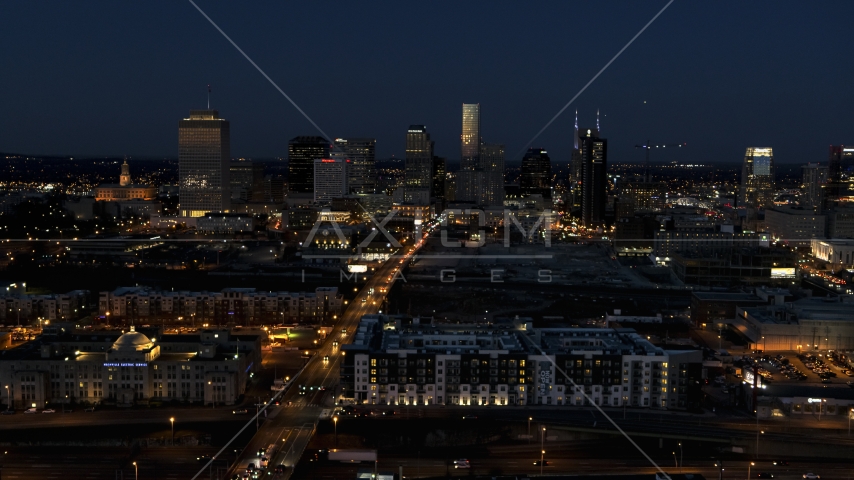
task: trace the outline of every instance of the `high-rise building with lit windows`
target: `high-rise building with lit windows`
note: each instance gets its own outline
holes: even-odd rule
[[[739,195],[740,206],[758,208],[765,208],[773,205],[774,195],[774,165],[772,148],[748,147],[744,158]]]
[[[231,195],[229,177],[230,149],[230,129],[228,121],[219,117],[217,110],[191,110],[189,118],[179,120],[179,210],[181,216],[199,217],[209,212],[228,212]]]
[[[313,163],[314,193],[314,203],[323,205],[331,203],[332,199],[337,198],[341,198],[349,193],[348,182],[350,161],[339,159],[315,159]]]
[[[481,143],[480,120],[480,104],[462,104],[461,159],[460,170],[472,170],[481,167],[480,160],[480,147]]]
[[[352,193],[374,193],[376,186],[376,176],[375,155],[376,139],[370,138],[335,138],[334,143],[334,150],[330,152],[330,158],[350,160],[348,167],[348,187]]]
[[[599,227],[604,226],[608,187],[607,167],[607,140],[599,137],[599,129],[585,129],[579,135],[579,152],[581,160],[581,208],[582,224],[587,227]]]
[[[410,125],[406,134],[404,201],[408,203],[413,203],[423,205],[428,204],[430,200],[433,181],[433,154],[434,144],[424,125]]]
[[[314,189],[314,159],[330,158],[330,143],[322,137],[316,136],[299,136],[290,140],[288,146],[288,191],[295,193],[312,193]]]

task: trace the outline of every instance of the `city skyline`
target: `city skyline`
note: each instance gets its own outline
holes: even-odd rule
[[[583,124],[591,124],[597,108],[601,109],[603,127],[609,132],[613,162],[640,161],[643,155],[632,147],[660,130],[670,132],[664,142],[688,143],[694,147],[681,158],[705,162],[738,163],[747,145],[773,145],[779,163],[824,162],[826,145],[852,143],[846,119],[854,100],[841,86],[846,74],[817,77],[812,73],[823,61],[848,69],[850,62],[837,62],[837,32],[818,31],[829,6],[814,6],[803,13],[785,5],[770,13],[757,6],[742,7],[738,17],[677,2],[575,102]],[[176,67],[177,82],[157,80],[148,88],[136,88],[140,80],[130,79],[125,86],[109,77],[95,79],[96,90],[81,87],[83,68],[96,68],[90,62],[67,66],[68,75],[60,83],[44,75],[26,85],[14,75],[0,81],[3,91],[19,91],[0,120],[0,151],[29,154],[161,156],[173,157],[167,120],[191,106],[204,107],[208,84],[212,84],[211,106],[227,112],[234,125],[233,152],[242,157],[285,158],[288,137],[318,134],[311,127],[243,62],[225,51],[226,46],[191,8],[167,10],[197,38],[173,37],[198,48],[179,49],[158,61],[140,56],[140,47],[163,48],[163,40],[147,37],[131,44],[112,28],[80,40],[97,52],[108,54],[124,47],[127,57],[112,66],[120,71],[141,67],[156,72],[158,64]],[[456,162],[459,153],[452,140],[459,135],[456,109],[462,99],[490,106],[482,128],[508,147],[507,163],[520,162],[517,153],[534,132],[527,120],[542,124],[620,47],[637,23],[658,7],[637,5],[610,14],[602,32],[593,42],[571,50],[591,67],[581,69],[550,66],[532,88],[511,87],[520,82],[505,83],[489,72],[503,68],[527,43],[512,47],[520,38],[501,40],[496,50],[483,52],[481,72],[490,82],[446,81],[425,88],[423,97],[448,99],[428,102],[412,97],[400,103],[400,89],[366,83],[367,79],[349,79],[343,85],[335,76],[313,85],[290,78],[285,86],[326,131],[341,136],[377,138],[377,158],[403,157],[403,149],[393,132],[412,123],[426,123],[437,143],[437,154]],[[283,67],[270,62],[273,52],[289,52],[290,34],[264,48],[263,37],[249,35],[228,18],[264,18],[265,6],[240,12],[214,5],[209,14],[220,21],[275,79],[289,78],[287,69],[309,58],[288,53]],[[537,141],[559,160],[570,157],[572,120],[569,110]],[[590,12],[586,6],[545,5],[528,10],[505,7],[489,15],[517,14],[550,22]],[[51,61],[52,55],[42,44],[22,45],[17,35],[9,38],[6,65],[27,66],[24,55]],[[150,108],[138,116],[116,119],[116,102],[105,102],[120,92],[143,97]],[[151,13],[127,6],[100,13],[131,21],[129,29],[138,29]],[[438,56],[444,41],[436,40],[420,47],[433,65],[453,69],[457,60]],[[37,138],[28,132],[32,121],[24,108],[30,104],[37,110],[58,112],[47,117]],[[543,64],[567,52],[568,46],[549,35],[543,40],[554,47],[535,55]],[[333,103],[350,111],[359,111],[367,99],[375,103],[370,112],[356,124],[345,115],[331,115]],[[732,112],[740,106],[771,112],[760,122],[743,120]],[[14,6],[9,14],[25,24],[36,12],[25,6]],[[788,57],[784,63],[765,37],[784,42]],[[75,9],[60,5],[56,8],[85,24],[92,22]],[[796,26],[804,33],[788,40],[772,34]],[[761,26],[755,38],[739,31],[741,23]],[[57,35],[67,28],[63,20],[47,20]],[[385,46],[391,59],[405,54],[395,46]],[[814,146],[793,140],[803,134],[816,139]],[[796,96],[790,103],[776,101],[785,90]],[[373,60],[372,69],[382,75],[386,61]],[[78,118],[74,127],[61,120],[73,111]],[[729,73],[758,65],[746,77]],[[744,54],[731,51],[739,44],[753,45]],[[631,88],[617,88],[628,75],[634,79]],[[512,54],[506,61],[496,56],[503,46]],[[450,22],[428,11],[428,17],[442,25]],[[772,79],[779,90],[769,91],[761,87]],[[662,76],[661,68],[676,68],[676,75]],[[353,14],[370,16],[384,10],[379,8]],[[393,8],[385,14],[392,19],[404,13]],[[102,42],[102,35],[113,35],[119,42]],[[716,50],[705,47],[712,39],[720,45]],[[109,132],[94,140],[91,131]],[[7,34],[14,35],[19,27],[16,22]],[[826,91],[842,92],[831,100]],[[421,81],[411,80],[405,86],[419,86]],[[360,48],[358,39],[346,51]],[[78,105],[81,100],[90,106],[84,111]],[[684,56],[690,48],[699,55]],[[685,44],[673,48],[674,39]],[[661,162],[675,159],[659,155]]]

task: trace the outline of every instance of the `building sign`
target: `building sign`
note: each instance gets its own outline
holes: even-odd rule
[[[538,388],[538,393],[541,395],[547,395],[549,392],[549,388],[551,385],[551,377],[550,362],[541,362],[540,366]]]
[[[367,272],[367,265],[354,264],[350,264],[347,266],[349,274],[350,273],[363,273]]]
[[[771,268],[771,279],[778,278],[795,278],[796,276],[794,267],[790,268]]]
[[[112,363],[104,363],[103,365],[106,367],[146,367],[148,363],[114,363],[110,362]]]

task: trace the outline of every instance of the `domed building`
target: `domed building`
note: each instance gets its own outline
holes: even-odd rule
[[[129,331],[102,331],[74,330],[70,323],[67,329],[54,329],[35,340],[5,351],[0,358],[0,385],[8,385],[10,389],[0,392],[3,397],[0,403],[7,403],[6,395],[11,397],[14,408],[57,406],[61,403],[110,404],[125,406],[163,401],[178,401],[203,405],[232,405],[245,393],[250,376],[261,364],[261,335],[234,334],[227,330],[206,330],[189,334],[163,334],[160,328],[143,328],[139,330],[132,326]],[[76,381],[62,381],[69,377]]]

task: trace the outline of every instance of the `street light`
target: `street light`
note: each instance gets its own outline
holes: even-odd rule
[[[337,442],[337,426],[338,416],[336,415],[337,416],[333,416],[333,419],[335,436],[336,444]]]
[[[854,413],[854,408],[851,408],[849,411],[848,422],[848,434],[849,438],[851,434],[851,423],[852,413]]]
[[[680,456],[679,467],[680,473],[682,472],[682,468],[684,464],[683,450],[681,441],[677,443],[680,450]]]
[[[531,438],[531,425],[532,417],[529,417],[528,420],[528,428],[527,433],[529,441],[530,444]]]
[[[135,480],[138,480],[138,466],[137,462],[133,462],[133,465],[135,469]]]
[[[543,475],[544,459],[545,450],[541,450],[541,460],[540,464],[541,470],[540,468],[540,473],[541,477]]]
[[[5,385],[5,389],[7,390],[7,410],[11,410],[11,397],[9,392],[9,386],[7,385]],[[850,427],[849,429],[849,435],[850,433]],[[850,425],[850,420],[849,423]]]
[[[675,451],[673,451],[672,454],[674,458],[675,466],[677,469],[679,465],[679,464],[678,460],[676,456]]]
[[[174,445],[174,421],[175,421],[174,417],[170,417],[171,431],[171,439],[172,437],[171,443],[173,447]]]
[[[546,427],[542,427],[541,434],[541,449],[545,448],[544,447],[544,440],[546,429]]]
[[[750,477],[751,467],[755,465],[755,463],[754,462],[750,462],[748,466],[748,474],[747,476],[748,480],[750,479]]]

